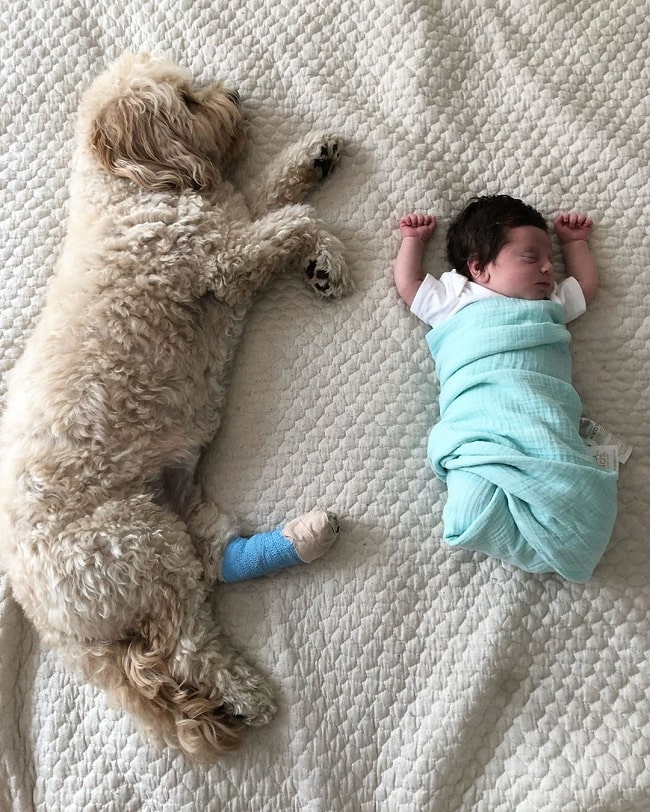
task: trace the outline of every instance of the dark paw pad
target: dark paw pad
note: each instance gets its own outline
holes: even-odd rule
[[[305,274],[310,285],[315,289],[322,293],[327,293],[330,289],[330,283],[329,272],[323,268],[319,268],[316,261],[312,260],[307,266],[305,270]]]
[[[332,171],[339,159],[339,147],[337,142],[322,144],[320,151],[320,156],[314,160],[314,169],[320,174],[322,178],[326,178]]]

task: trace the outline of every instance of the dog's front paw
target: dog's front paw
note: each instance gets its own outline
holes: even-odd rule
[[[308,260],[304,266],[305,278],[306,283],[319,295],[325,298],[338,298],[353,289],[353,285],[348,273],[347,266],[343,257],[343,251],[341,243],[332,235],[326,232],[321,232],[317,244],[316,255]]]
[[[333,135],[325,135],[318,149],[318,154],[313,160],[313,166],[314,170],[321,180],[326,178],[334,169],[340,160],[340,139]]]
[[[331,173],[340,160],[343,141],[339,135],[319,132],[307,135],[297,143],[287,147],[269,169],[261,189],[249,189],[249,197],[257,216],[289,204],[301,202],[309,192]]]
[[[307,284],[314,289],[315,292],[325,297],[332,296],[331,289],[329,268],[322,258],[310,260],[305,269],[305,276]]]

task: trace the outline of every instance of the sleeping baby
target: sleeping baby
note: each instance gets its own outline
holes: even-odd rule
[[[440,419],[429,436],[428,455],[435,474],[447,484],[448,495],[443,514],[444,540],[451,545],[485,553],[533,573],[556,572],[570,581],[588,581],[608,544],[616,514],[616,473],[599,469],[578,432],[582,405],[571,381],[570,335],[564,324],[581,315],[597,289],[598,274],[587,240],[593,222],[583,214],[561,214],[553,221],[565,264],[566,280],[555,284],[551,242],[544,217],[531,206],[505,195],[475,197],[448,227],[446,256],[454,269],[437,279],[422,272],[423,251],[437,224],[434,216],[413,213],[400,219],[402,241],[393,270],[398,293],[414,314],[433,328],[426,336],[440,383]]]

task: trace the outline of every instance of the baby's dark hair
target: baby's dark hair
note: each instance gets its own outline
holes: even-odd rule
[[[534,226],[548,233],[548,228],[543,216],[537,210],[518,199],[505,195],[474,197],[465,208],[451,223],[447,232],[447,257],[450,264],[457,272],[471,279],[468,263],[471,259],[477,259],[481,269],[494,260],[506,242],[508,229],[523,226]]]

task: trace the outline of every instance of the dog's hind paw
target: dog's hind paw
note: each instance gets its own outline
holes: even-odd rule
[[[277,707],[270,688],[266,683],[261,683],[252,691],[238,697],[236,702],[223,703],[227,710],[244,724],[251,727],[260,727],[269,723],[277,711]]]
[[[340,529],[339,521],[335,515],[320,508],[316,508],[309,512],[288,523],[282,530],[283,535],[292,542],[296,552],[303,562],[310,563],[325,554],[333,544],[338,536]]]

